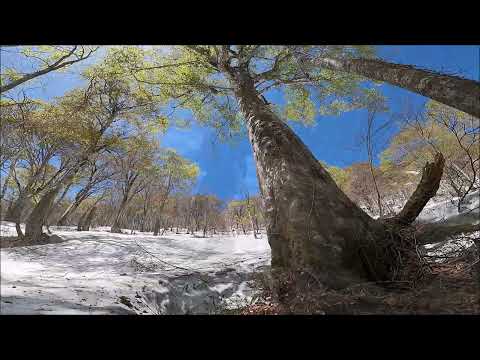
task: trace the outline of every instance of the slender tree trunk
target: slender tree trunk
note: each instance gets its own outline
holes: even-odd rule
[[[79,206],[84,200],[88,198],[87,193],[87,191],[83,191],[86,189],[81,189],[76,195],[74,200],[67,208],[61,216],[57,223],[58,226],[62,226],[66,224],[69,217]]]
[[[241,224],[242,231],[245,236],[246,234],[246,232],[243,222]]]
[[[9,167],[9,170],[3,186],[0,193],[0,200],[3,199],[7,189],[9,181],[12,176],[15,169],[16,163],[17,163],[17,159],[13,159]]]
[[[157,236],[159,232],[161,224],[161,217],[163,213],[164,208],[168,197],[168,193],[167,193],[162,200],[161,206],[160,207],[158,211],[158,215],[156,217],[154,229],[154,236]]]
[[[257,233],[255,225],[255,220],[254,222],[253,216],[251,219],[252,227],[255,240],[257,237]]]
[[[154,228],[153,233],[154,236],[157,236],[159,233],[161,225],[161,219],[158,215],[155,220]]]
[[[336,185],[332,178],[293,131],[272,112],[260,98],[249,75],[240,71],[233,75],[234,90],[245,118],[250,141],[252,145],[260,188],[266,209],[265,213],[268,238],[272,252],[272,267],[290,269],[296,271],[302,269],[312,274],[324,284],[331,287],[341,287],[359,280],[357,274],[362,274],[363,266],[359,256],[360,240],[374,237],[375,231],[378,227],[375,221],[354,204]]]
[[[321,58],[314,61],[317,65],[331,69],[336,70],[353,73],[375,80],[385,82],[417,93],[476,117],[480,119],[480,82],[467,79],[451,75],[442,74],[416,68],[410,65],[402,65],[388,62],[376,59],[343,59]]]

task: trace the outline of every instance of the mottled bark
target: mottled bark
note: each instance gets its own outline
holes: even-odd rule
[[[26,221],[25,237],[39,241],[41,240],[43,232],[43,225],[45,224],[49,211],[53,205],[54,200],[60,189],[61,183],[48,192],[41,198],[39,202],[34,208]]]
[[[353,73],[378,81],[382,81],[417,93],[476,117],[480,118],[480,82],[455,76],[437,73],[430,71],[416,68],[410,65],[404,65],[392,63],[376,59],[343,59],[321,58],[316,60],[316,64],[323,67],[335,70]]]
[[[157,215],[155,219],[154,232],[153,236],[157,236],[159,232],[161,224],[161,216],[163,215],[163,211],[165,207],[166,202],[170,190],[168,188],[168,192],[165,193],[162,199],[162,201],[160,207],[157,212]]]
[[[231,73],[232,81],[241,109],[245,117],[250,141],[252,145],[260,188],[265,204],[265,213],[268,238],[272,252],[272,266],[276,268],[285,268],[310,272],[325,285],[337,288],[356,282],[363,272],[363,267],[359,252],[361,241],[372,237],[379,226],[338,188],[332,178],[293,131],[273,113],[259,97],[252,80],[246,72]]]
[[[66,175],[57,185],[43,195],[38,203],[31,212],[26,222],[25,237],[41,241],[43,230],[43,226],[46,222],[50,214],[53,207],[55,198],[65,186],[69,185],[74,177],[78,169],[74,169],[70,174]]]

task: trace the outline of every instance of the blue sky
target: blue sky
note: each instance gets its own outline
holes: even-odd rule
[[[198,183],[196,190],[200,192],[213,193],[224,199],[239,198],[247,191],[251,194],[258,193],[258,186],[251,147],[247,138],[233,146],[216,142],[212,144],[214,136],[210,129],[194,126],[189,131],[170,129],[163,139],[163,144],[177,149],[180,153],[196,162],[200,165],[203,174]],[[344,167],[356,162],[367,160],[367,154],[359,139],[366,129],[366,111],[360,110],[345,113],[340,116],[317,116],[316,125],[307,127],[299,124],[290,123],[298,136],[306,143],[317,159],[325,161],[329,164]],[[455,72],[472,79],[479,80],[479,46],[381,46],[378,50],[382,58],[399,63],[410,64],[435,70]],[[380,87],[387,98],[391,113],[401,111],[406,101],[419,107],[429,99],[396,87],[385,84]],[[378,156],[388,143],[388,139],[398,130],[394,126],[380,137],[376,154],[378,163]],[[280,101],[279,97],[270,95],[267,99],[273,103]],[[378,125],[387,119],[388,115],[378,116]]]
[[[211,129],[194,124],[188,129],[170,128],[162,138],[162,146],[174,148],[182,155],[197,163],[200,167],[201,171],[195,191],[203,193],[212,193],[225,200],[242,197],[247,191],[251,194],[258,193],[258,188],[254,163],[250,144],[246,138],[233,145],[219,142]],[[366,114],[364,110],[357,110],[337,116],[317,116],[316,125],[307,127],[299,124],[290,124],[299,137],[303,140],[317,158],[331,165],[343,167],[359,161],[367,161],[367,154],[359,140],[366,128]],[[410,64],[439,71],[454,72],[468,78],[479,80],[479,46],[420,46],[378,46],[378,53],[382,58],[399,63]],[[72,75],[73,71],[60,74],[50,74],[37,83],[32,95],[47,99],[61,95],[67,90],[80,84],[78,78]],[[420,106],[428,100],[422,96],[385,84],[380,87],[387,100],[391,112],[401,111],[406,101],[416,106]],[[379,140],[379,145],[375,150],[376,156],[381,153],[396,130],[393,125]],[[267,94],[269,102],[276,103],[282,100],[275,94]],[[378,124],[387,119],[388,115],[378,116]]]

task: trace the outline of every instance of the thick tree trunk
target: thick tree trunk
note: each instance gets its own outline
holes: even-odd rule
[[[97,208],[96,206],[93,206],[88,213],[88,214],[83,224],[82,225],[82,231],[89,231],[90,227],[96,212]]]
[[[41,198],[39,202],[32,211],[29,216],[26,222],[25,237],[37,241],[41,241],[43,233],[43,225],[45,224],[49,211],[52,207],[56,196],[60,190],[61,184],[59,184],[48,192]]]
[[[246,231],[243,223],[241,223],[241,226],[243,234],[246,235]]]
[[[359,253],[362,242],[377,238],[376,231],[384,229],[352,202],[336,185],[332,178],[293,131],[273,113],[259,97],[252,80],[247,73],[239,72],[232,75],[235,91],[245,118],[250,141],[252,145],[260,188],[265,204],[266,227],[272,254],[272,267],[306,271],[313,275],[325,285],[336,288],[357,282],[364,273],[364,267]]]
[[[342,59],[322,58],[315,61],[316,65],[335,70],[353,73],[375,80],[386,82],[393,85],[407,89],[464,112],[476,117],[480,118],[480,82],[455,76],[442,74],[416,68],[409,65],[402,65],[388,62],[376,59]]]
[[[84,212],[80,218],[77,225],[77,231],[83,231],[83,227],[87,216],[88,216],[89,211],[88,210]]]
[[[54,204],[54,201],[56,197],[64,187],[70,184],[78,170],[77,168],[67,175],[54,187],[45,194],[42,197],[39,202],[34,208],[30,214],[26,222],[25,237],[32,239],[36,239],[41,240],[43,232],[43,226],[46,222],[50,214]]]
[[[120,219],[123,214],[125,209],[128,202],[128,197],[124,197],[117,213],[113,223],[111,227],[111,232],[116,233],[121,233],[120,223]]]

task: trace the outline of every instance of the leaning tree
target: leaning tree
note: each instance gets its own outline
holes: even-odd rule
[[[430,198],[436,194],[442,174],[444,161],[442,154],[437,154],[435,161],[426,165],[419,185],[401,212],[393,218],[376,220],[367,215],[339,189],[329,174],[284,120],[314,121],[316,103],[320,103],[322,112],[341,112],[361,107],[380,97],[374,89],[364,86],[365,76],[394,83],[393,78],[378,78],[358,67],[332,66],[321,59],[336,59],[346,64],[357,59],[370,59],[381,65],[374,57],[370,46],[255,46],[187,46],[146,50],[127,48],[114,50],[123,55],[124,70],[153,94],[162,94],[173,99],[171,117],[176,108],[190,109],[199,121],[223,130],[222,134],[230,135],[245,126],[252,146],[261,193],[265,204],[266,229],[272,252],[272,268],[280,270],[289,270],[296,274],[307,274],[328,287],[339,288],[365,280],[391,280],[398,276],[401,263],[398,253],[406,247],[404,238],[429,241],[429,234],[435,231],[443,237],[453,233],[478,230],[480,225],[428,227],[420,234],[411,226]],[[451,80],[444,88],[445,92],[463,94],[468,97],[478,88],[478,83],[455,81],[454,77],[442,76]],[[280,106],[268,103],[263,94],[272,89],[282,90],[287,104]],[[410,76],[412,72],[404,71],[410,82],[396,81],[396,85],[405,86],[423,78]],[[148,59],[149,65],[138,66],[135,51]],[[402,71],[395,70],[397,79],[403,78]],[[428,95],[435,92],[423,92]]]
[[[60,98],[45,106],[42,110],[45,119],[54,119],[69,125],[56,128],[59,133],[60,143],[65,145],[64,154],[69,166],[64,169],[56,182],[44,192],[27,219],[24,238],[42,241],[46,236],[43,232],[43,227],[55,204],[54,200],[63,189],[73,182],[79,172],[86,166],[92,158],[106,151],[120,142],[133,136],[139,131],[144,131],[146,126],[150,130],[157,130],[164,129],[166,124],[164,117],[159,115],[159,108],[163,102],[160,97],[145,92],[142,88],[118,71],[117,58],[107,55],[104,60],[91,66],[82,72],[82,76],[86,81],[86,86],[72,90]],[[46,122],[50,127],[55,126],[50,122]]]

